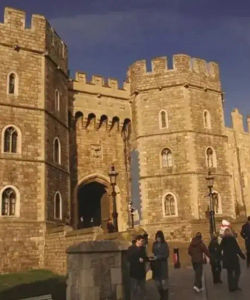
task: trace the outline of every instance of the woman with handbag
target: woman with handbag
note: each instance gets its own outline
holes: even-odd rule
[[[153,275],[153,279],[155,280],[161,299],[162,300],[167,300],[168,298],[168,266],[169,248],[167,243],[165,240],[164,235],[162,231],[157,231],[155,238],[155,242],[153,244],[152,251],[154,255],[153,262],[152,260],[151,266]]]

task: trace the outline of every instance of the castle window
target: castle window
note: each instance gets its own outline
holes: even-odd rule
[[[212,195],[214,210],[215,214],[220,214],[222,213],[222,209],[221,198],[219,193],[215,191],[214,190]]]
[[[55,93],[55,109],[56,111],[60,111],[60,94],[58,90],[56,90]]]
[[[206,164],[208,168],[215,168],[217,167],[216,156],[215,151],[210,147],[208,147],[206,151]]]
[[[173,162],[172,153],[170,149],[166,148],[164,149],[163,149],[161,153],[161,157],[162,167],[171,167],[173,166]]]
[[[53,145],[53,158],[55,163],[60,164],[61,164],[61,146],[60,141],[58,137],[57,136],[54,140]]]
[[[3,152],[10,153],[16,153],[21,149],[17,149],[20,148],[18,144],[18,133],[17,129],[12,126],[8,126],[8,127],[4,129],[3,140]]]
[[[86,127],[90,127],[95,128],[96,124],[96,115],[94,113],[90,113],[88,116],[87,120]]]
[[[56,192],[54,198],[54,218],[56,219],[60,219],[61,221],[62,217],[62,200],[60,192]]]
[[[1,216],[19,216],[19,194],[17,189],[11,186],[8,186],[3,189],[0,194],[1,196]]]
[[[167,193],[163,198],[163,208],[164,216],[166,217],[173,216],[177,216],[177,204],[176,197],[171,193]]]
[[[210,114],[206,109],[203,113],[203,116],[204,128],[211,129],[211,121]]]
[[[163,111],[160,111],[159,117],[160,129],[167,128],[168,128],[168,116],[166,111],[165,110],[161,110]]]
[[[11,73],[8,75],[7,84],[7,90],[8,88],[7,93],[9,94],[16,95],[17,93],[17,75],[15,73]]]
[[[111,129],[114,129],[118,131],[119,129],[120,124],[120,120],[119,117],[115,116],[114,118],[113,116],[111,127]]]
[[[77,128],[81,128],[83,125],[83,113],[79,111],[77,113],[76,111],[75,118],[75,124]]]

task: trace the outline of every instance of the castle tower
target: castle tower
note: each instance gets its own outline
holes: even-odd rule
[[[223,102],[218,65],[213,62],[208,63],[201,59],[193,58],[182,54],[173,56],[173,69],[168,69],[166,57],[160,57],[152,60],[152,70],[148,71],[144,60],[135,62],[129,69],[128,74],[131,86],[132,116],[132,121],[136,146],[139,154],[140,183],[142,223],[151,234],[159,228],[163,228],[169,239],[189,239],[193,224],[206,219],[209,202],[206,179],[209,169],[215,177],[214,189],[215,195],[215,207],[217,219],[223,216],[234,216],[235,214],[231,188],[232,184],[228,169],[227,144],[227,138],[224,132]]]
[[[25,12],[7,7],[4,14],[4,23],[0,25],[1,43],[0,41],[1,66],[0,95],[1,99],[0,108],[1,113],[0,124],[1,137],[0,184],[0,237],[4,242],[4,246],[0,249],[3,258],[0,263],[0,271],[13,271],[28,268],[36,268],[43,265],[44,237],[47,225],[57,225],[63,223],[69,215],[70,184],[69,177],[68,138],[68,105],[67,48],[50,26],[44,17],[39,15],[33,15],[30,28],[26,28]]]

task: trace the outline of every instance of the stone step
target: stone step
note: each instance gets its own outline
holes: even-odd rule
[[[28,298],[24,298],[18,300],[53,300],[52,295],[50,294],[46,294],[48,295],[44,295]]]

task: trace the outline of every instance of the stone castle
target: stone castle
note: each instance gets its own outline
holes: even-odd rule
[[[0,80],[0,129],[1,133],[0,176],[0,225],[1,251],[0,271],[5,272],[33,268],[47,267],[60,272],[65,272],[65,248],[82,240],[94,239],[105,230],[108,219],[112,217],[112,191],[108,173],[113,164],[117,172],[116,197],[119,231],[126,231],[131,225],[129,206],[131,199],[131,151],[137,151],[138,155],[141,216],[140,225],[152,235],[159,228],[165,232],[168,240],[188,240],[192,232],[203,223],[207,224],[208,192],[206,177],[209,170],[214,176],[214,201],[217,220],[224,218],[236,221],[250,214],[250,118],[247,119],[248,133],[244,131],[243,118],[237,109],[232,112],[233,129],[225,127],[223,107],[224,103],[218,64],[181,54],[173,55],[173,68],[168,68],[167,57],[159,57],[152,60],[152,69],[148,71],[144,60],[137,61],[129,67],[126,81],[121,89],[116,79],[107,79],[95,74],[89,82],[85,73],[77,73],[74,80],[68,76],[68,48],[42,15],[33,15],[30,28],[26,27],[25,12],[7,7],[4,14],[4,21],[0,26],[0,55],[1,59]]]

